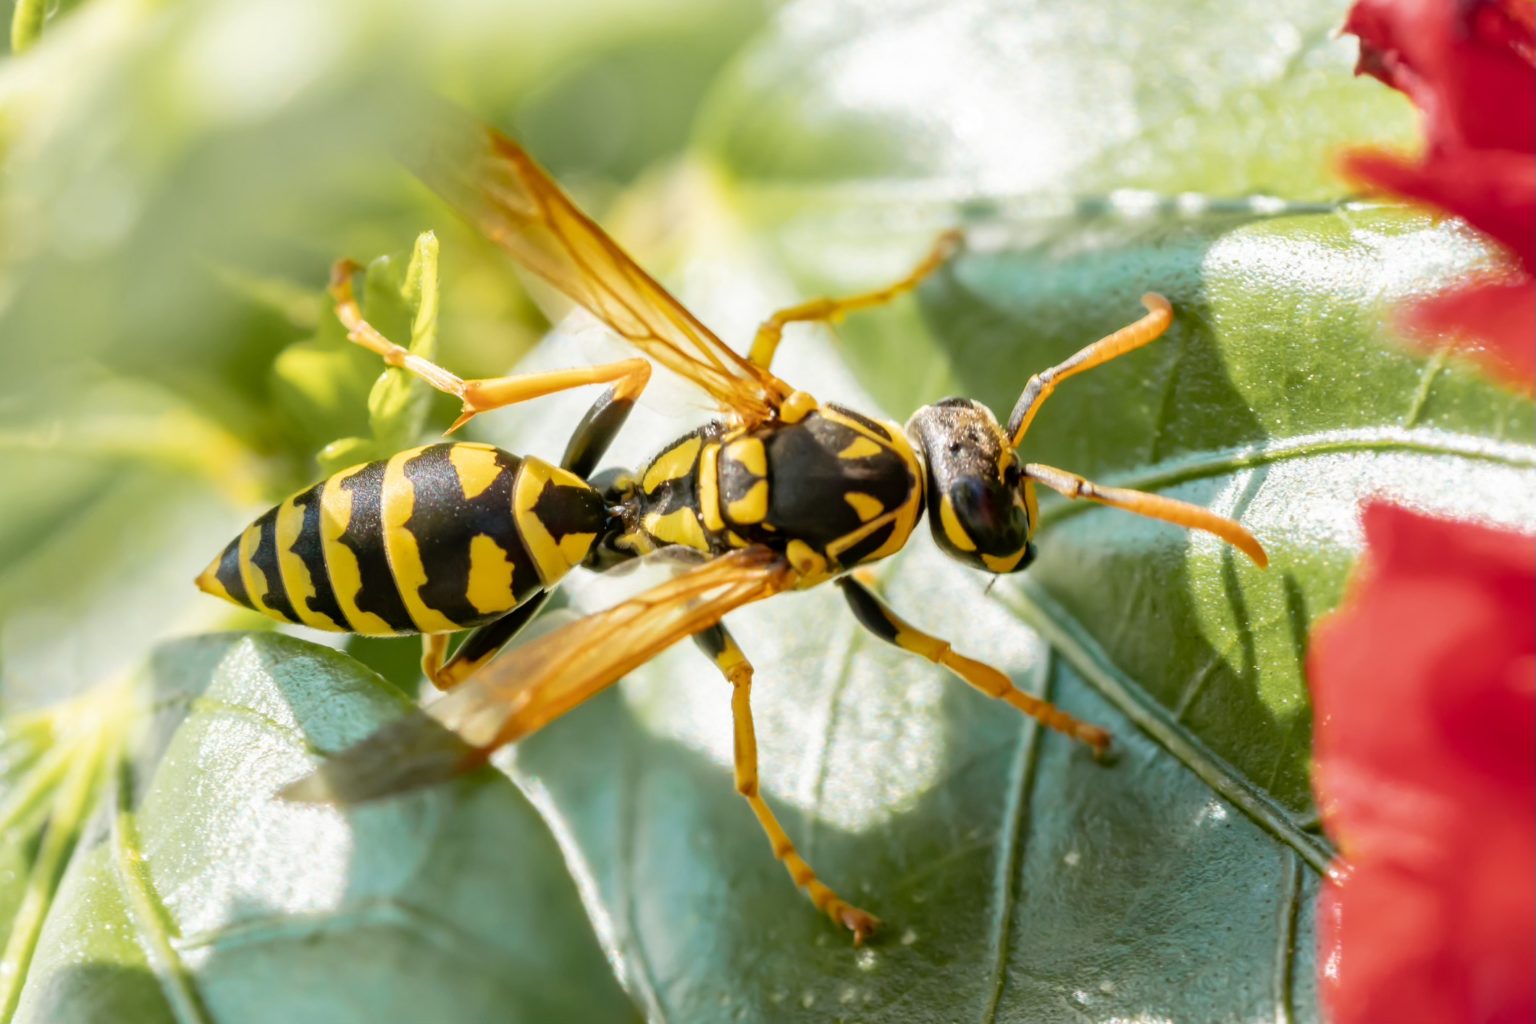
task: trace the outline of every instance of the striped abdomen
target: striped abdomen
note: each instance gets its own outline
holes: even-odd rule
[[[197,578],[200,589],[286,622],[369,635],[449,632],[484,624],[556,582],[584,558],[608,518],[601,496],[578,477],[535,458],[520,458],[486,444],[441,443],[405,451],[389,459],[351,467],[286,500],[256,520]]]

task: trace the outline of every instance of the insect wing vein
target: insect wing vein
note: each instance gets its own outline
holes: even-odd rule
[[[750,425],[768,420],[793,388],[728,347],[633,260],[571,200],[520,146],[492,129],[466,125],[462,118],[440,117],[425,157],[410,161],[417,174],[487,236],[508,251],[517,261],[593,314],[648,356],[702,388],[724,409]]]

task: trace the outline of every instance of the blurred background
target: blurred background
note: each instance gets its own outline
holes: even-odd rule
[[[903,420],[919,404],[958,392],[1006,413],[1029,374],[1137,316],[1142,291],[1165,291],[1180,313],[1167,341],[1064,389],[1030,434],[1031,457],[1238,515],[1267,543],[1275,567],[1261,575],[1208,539],[1122,517],[1048,504],[1041,561],[1025,578],[991,581],[943,564],[921,537],[885,578],[902,611],[1124,738],[1124,761],[1102,769],[845,625],[836,595],[809,594],[744,615],[739,634],[758,666],[765,789],[821,870],[893,923],[885,945],[855,955],[795,897],[730,787],[727,696],[690,651],[659,663],[519,752],[517,790],[414,804],[367,836],[265,818],[271,795],[180,719],[155,726],[180,758],[140,755],[135,777],[178,809],[177,824],[140,822],[164,904],[114,896],[136,873],[49,849],[24,757],[0,764],[0,823],[32,822],[0,843],[0,916],[12,921],[0,1011],[24,1020],[343,1020],[416,1019],[749,1020],[1313,1020],[1310,899],[1328,852],[1311,809],[1304,636],[1338,598],[1359,547],[1356,502],[1369,493],[1482,522],[1531,520],[1531,405],[1445,357],[1400,349],[1384,326],[1388,308],[1488,262],[1475,236],[1419,213],[1361,202],[1331,169],[1344,145],[1414,146],[1415,116],[1402,96],[1351,75],[1355,46],[1335,36],[1346,5],[1332,0],[1123,0],[1086,6],[1035,0],[438,0],[432,4],[347,0],[0,0],[16,49],[0,66],[0,706],[23,724],[30,712],[146,674],[200,693],[231,639],[167,640],[274,626],[197,592],[191,579],[257,513],[353,456],[436,434],[455,412],[418,388],[406,421],[369,418],[378,361],[344,342],[323,291],[338,256],[403,267],[420,232],[439,239],[439,362],[466,377],[592,361],[601,343],[556,337],[503,257],[394,163],[421,95],[440,95],[514,135],[638,258],[736,346],[776,306],[884,283],[906,269],[943,226],[965,225],[970,249],[910,300],[786,342],[783,374],[816,394]],[[553,458],[585,396],[477,420],[468,435]],[[628,460],[705,413],[663,386],[615,457]],[[331,639],[414,694],[418,642]],[[322,658],[340,723],[374,677]],[[295,775],[306,753],[294,748],[260,763]],[[235,837],[236,806],[267,830]],[[102,824],[89,841],[114,850],[122,835]],[[294,959],[252,959],[291,938]],[[312,657],[274,637],[262,651]],[[75,938],[117,934],[93,953]]]

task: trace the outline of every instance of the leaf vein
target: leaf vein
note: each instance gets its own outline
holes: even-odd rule
[[[1174,718],[1173,714],[1115,666],[1101,646],[1035,582],[1025,579],[1016,588],[999,593],[1001,598],[1044,636],[1051,645],[1099,693],[1163,749],[1187,767],[1218,794],[1283,843],[1297,852],[1316,872],[1325,872],[1333,854],[1325,839],[1306,833],[1289,810],[1226,762]]]
[[[1007,811],[1008,829],[998,855],[994,890],[997,894],[992,941],[996,951],[991,989],[981,1024],[995,1024],[1007,979],[1007,961],[1009,932],[1018,898],[1017,885],[1028,835],[1028,822],[1040,746],[1039,739],[1040,728],[1029,719],[1020,721],[1019,738],[1010,779],[1010,803]],[[1043,698],[1049,699],[1053,654],[1042,660],[1040,692]]]
[[[1354,430],[1327,431],[1281,440],[1200,452],[1143,471],[1104,478],[1102,482],[1142,490],[1159,490],[1195,480],[1286,461],[1339,453],[1373,451],[1402,451],[1433,455],[1452,455],[1536,470],[1536,446],[1496,441],[1442,431],[1389,427]],[[1090,503],[1062,501],[1042,510],[1041,523],[1065,520],[1098,507]]]
[[[172,942],[176,927],[155,890],[144,856],[130,806],[131,782],[125,765],[118,773],[116,810],[111,827],[112,865],[126,905],[154,974],[164,993],[168,1005],[179,1024],[207,1024],[210,1020],[191,978]]]

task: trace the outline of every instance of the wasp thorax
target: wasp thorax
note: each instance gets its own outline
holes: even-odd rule
[[[927,476],[927,501],[933,534],[940,547],[953,557],[975,567],[998,573],[1020,571],[1030,563],[1034,552],[1029,542],[1032,526],[1022,490],[1018,462],[992,412],[976,401],[953,397],[919,409],[906,424],[907,434],[925,460]]]

